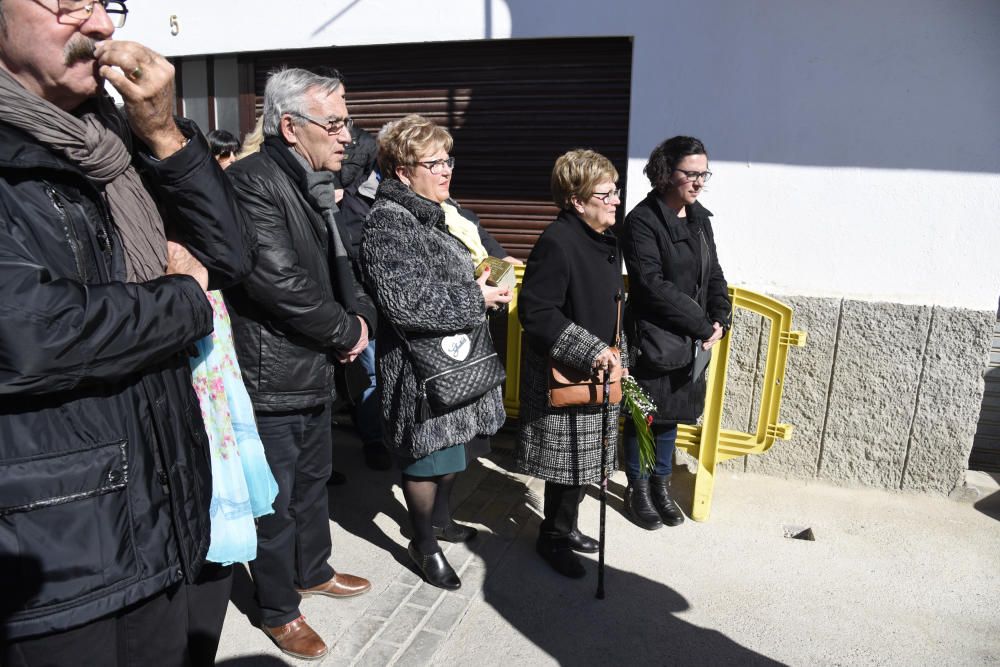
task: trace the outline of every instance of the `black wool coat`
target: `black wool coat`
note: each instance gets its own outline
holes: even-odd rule
[[[634,352],[642,348],[642,334],[645,323],[694,340],[704,340],[712,336],[714,321],[728,329],[731,322],[731,304],[726,280],[718,261],[711,221],[712,213],[698,202],[686,208],[686,218],[680,218],[665,206],[654,190],[626,216],[621,234],[621,246],[629,277],[629,319]],[[691,364],[666,373],[652,371],[645,367],[640,356],[633,365],[632,373],[657,405],[656,423],[693,423],[703,411],[705,395],[705,376],[691,378]],[[701,235],[707,245],[708,265],[702,295],[697,292],[703,273]]]
[[[546,357],[559,337],[571,322],[579,325],[608,345],[614,345],[617,316],[615,295],[623,290],[621,260],[614,235],[610,233],[598,234],[573,212],[562,211],[536,244],[530,256],[518,302],[519,315],[528,343],[539,356]]]

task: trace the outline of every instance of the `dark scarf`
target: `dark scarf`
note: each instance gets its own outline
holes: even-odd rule
[[[329,239],[328,260],[333,286],[339,302],[350,313],[355,314],[359,312],[360,305],[354,287],[354,274],[347,248],[335,215],[338,210],[335,199],[335,174],[329,171],[311,171],[304,166],[304,162],[278,136],[265,138],[261,151],[268,155],[296,185],[306,200],[323,219]]]

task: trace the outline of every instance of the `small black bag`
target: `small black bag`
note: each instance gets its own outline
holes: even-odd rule
[[[406,336],[397,328],[397,332],[404,343],[413,362],[418,388],[417,422],[421,422],[471,403],[503,383],[506,377],[504,368],[493,345],[488,320],[485,320],[470,330],[457,332],[443,336],[439,334]]]

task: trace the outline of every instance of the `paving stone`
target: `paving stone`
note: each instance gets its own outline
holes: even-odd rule
[[[420,575],[416,574],[409,566],[404,566],[400,571],[396,579],[397,583],[413,587],[423,581]]]
[[[421,631],[404,651],[395,664],[400,667],[414,667],[430,665],[433,657],[445,639],[444,636],[425,631]]]
[[[365,614],[385,618],[389,617],[402,605],[404,601],[413,591],[415,587],[413,585],[394,582],[387,587],[384,592],[375,599],[365,612]]]
[[[352,659],[358,655],[371,640],[382,628],[384,624],[383,620],[365,615],[351,625],[342,635],[338,637],[331,651],[331,655]]]
[[[459,591],[463,596],[468,597],[476,595],[482,588],[487,575],[487,569],[475,563],[472,563],[461,573],[462,587]]]
[[[406,603],[409,605],[413,605],[427,609],[430,609],[437,601],[445,591],[443,589],[436,587],[424,582],[418,586],[413,594]]]
[[[430,615],[424,627],[425,630],[430,630],[448,634],[454,628],[464,615],[469,606],[469,601],[458,596],[447,595]]]
[[[379,636],[378,640],[397,644],[404,644],[423,619],[427,616],[427,609],[406,604],[402,606],[394,616],[386,622],[384,630]]]
[[[358,667],[384,667],[391,663],[396,653],[399,651],[399,647],[379,641],[375,641],[366,651],[357,662]]]

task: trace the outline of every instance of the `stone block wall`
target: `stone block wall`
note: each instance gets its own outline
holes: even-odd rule
[[[768,452],[726,462],[724,467],[787,477],[817,478],[835,483],[946,494],[963,483],[983,393],[983,373],[996,316],[994,312],[840,299],[775,295],[794,309],[793,329],[808,331],[808,346],[789,350],[780,420],[796,427],[790,440],[778,440]],[[769,323],[753,313],[738,309],[732,332],[732,350],[722,426],[750,432],[756,427]]]

